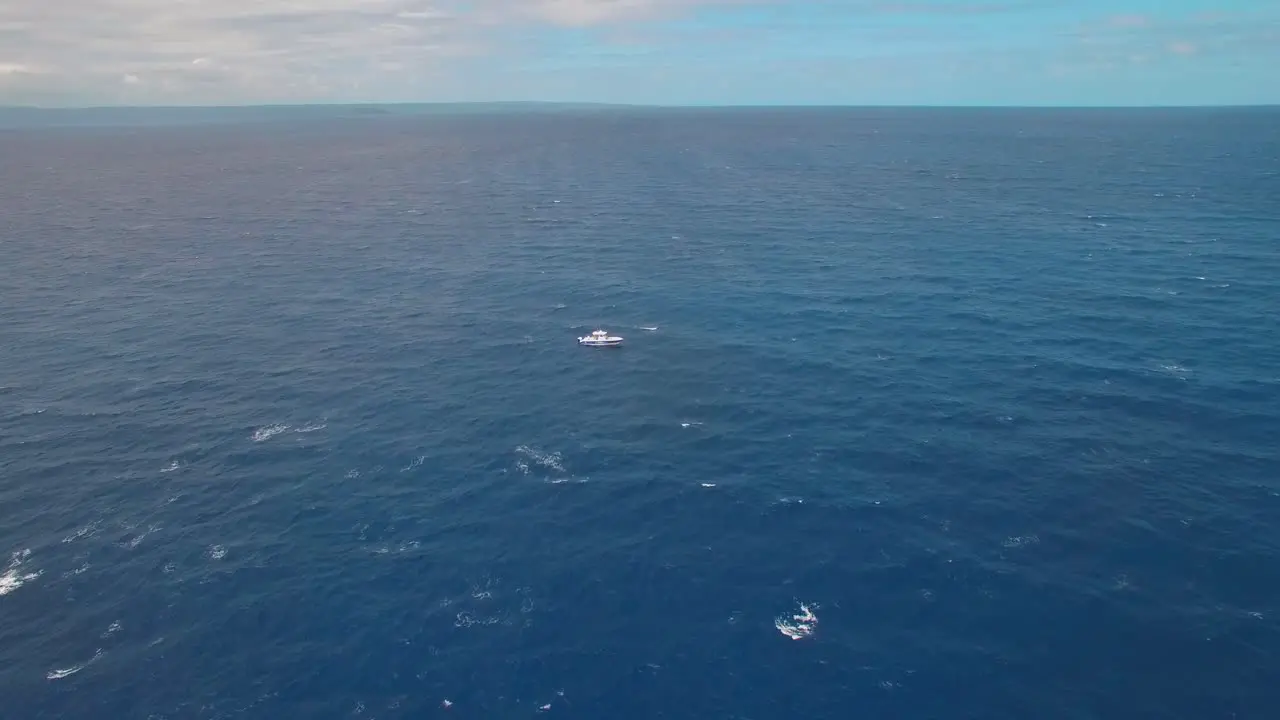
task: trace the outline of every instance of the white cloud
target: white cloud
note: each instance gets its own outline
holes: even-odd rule
[[[583,27],[674,17],[708,6],[739,7],[798,4],[804,4],[804,0],[535,0],[522,2],[514,0],[534,16],[557,25]],[[878,0],[848,0],[849,7],[872,4]]]
[[[433,72],[446,57],[468,52],[479,38],[457,17],[431,0],[5,0],[0,3],[0,103],[79,104],[130,102],[188,104],[319,99],[356,93],[360,84],[391,68],[419,76]]]
[[[715,39],[713,28],[636,27],[648,21],[682,17],[707,6],[736,7],[773,4],[781,8],[818,7],[829,13],[954,16],[1002,12],[1036,4],[1006,0],[906,0],[555,0],[0,0],[0,104],[209,104],[266,102],[436,99],[535,94],[558,87],[569,96],[578,93],[579,71],[597,77],[598,87],[611,88],[618,84],[598,79],[605,69],[588,61],[556,76],[557,86],[529,87],[520,73],[537,67],[536,59],[553,62],[573,53],[542,32],[548,27],[591,28],[599,45],[623,44],[625,38],[644,37],[656,55],[667,48],[684,49]],[[724,26],[723,32],[799,46],[797,35],[815,22],[810,15],[788,29],[775,26]],[[1153,18],[1143,15],[1117,15],[1103,33],[1152,31]],[[1210,48],[1197,34],[1169,38],[1183,43],[1167,50],[1189,55]],[[727,55],[765,57],[760,43],[742,41]],[[942,26],[914,23],[912,28],[936,29]],[[850,29],[886,25],[849,23]]]
[[[588,26],[647,17],[657,13],[673,9],[682,4],[677,0],[598,0],[542,0],[528,4],[533,14],[558,25],[573,26]]]
[[[471,74],[461,65],[478,58],[493,68],[516,67],[531,53],[555,50],[541,43],[541,27],[602,28],[676,17],[700,7],[787,4],[788,0],[0,0],[0,104],[207,104],[335,100],[428,99],[440,96],[439,87],[467,95],[484,95],[471,78],[501,76],[501,72]],[[851,6],[874,7],[879,0],[850,0]]]
[[[33,73],[34,69],[25,65],[16,63],[6,63],[0,62],[0,75],[12,75]]]

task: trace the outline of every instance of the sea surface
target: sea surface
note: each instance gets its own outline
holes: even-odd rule
[[[1280,110],[704,110],[572,109],[564,112],[325,114],[11,128],[0,132],[0,711],[4,720],[509,718],[813,720],[871,718],[1275,720],[1280,693]],[[579,348],[576,337],[600,327],[626,337],[622,349]]]

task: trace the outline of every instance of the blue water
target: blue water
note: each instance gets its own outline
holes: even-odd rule
[[[105,127],[7,129],[0,139],[0,717],[49,718],[835,718],[1274,718],[1280,690],[1280,110],[1077,111],[811,110],[604,111],[539,114],[331,117]],[[574,338],[601,325],[628,338],[618,350],[580,349]]]

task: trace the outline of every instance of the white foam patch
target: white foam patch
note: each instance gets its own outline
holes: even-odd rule
[[[222,559],[226,556],[227,552],[226,548],[221,545],[211,545],[207,552],[209,558],[213,560],[218,560]]]
[[[1005,539],[1002,543],[1003,547],[1011,549],[1034,545],[1040,542],[1038,535],[1032,534],[1024,536],[1012,536]]]
[[[82,670],[88,663],[82,663],[63,669],[55,669],[48,672],[47,677],[48,680],[56,680],[65,678],[74,674]]]
[[[74,533],[63,538],[61,543],[70,543],[83,538],[92,536],[98,532],[99,525],[97,521],[79,529]]]
[[[13,553],[8,567],[4,573],[0,575],[0,597],[15,591],[27,583],[40,577],[43,571],[29,572],[23,572],[24,565],[31,555],[29,548]]]
[[[316,432],[327,428],[327,423],[316,423],[307,425],[294,429],[294,432],[302,434]]]
[[[562,464],[562,457],[559,452],[547,453],[521,445],[516,448],[516,452],[528,458],[539,465],[560,472],[564,472],[565,468]]]
[[[262,427],[255,430],[252,436],[253,442],[263,442],[282,433],[286,432],[291,429],[289,425],[281,424],[275,424],[268,426]]]
[[[471,583],[465,592],[457,596],[441,598],[439,608],[454,608],[454,627],[463,629],[467,628],[497,626],[512,627],[518,625],[529,626],[531,621],[527,616],[534,611],[535,604],[530,595],[531,589],[527,587],[504,588],[501,578],[486,576],[480,580]]]
[[[492,590],[495,581],[487,580],[484,584],[476,584],[472,586],[471,595],[472,599],[483,600],[492,599],[493,595]]]
[[[178,470],[182,467],[181,463],[177,461],[173,461],[168,465],[160,470],[161,473],[169,473]]]
[[[541,479],[550,484],[581,483],[587,482],[588,478],[575,476],[565,468],[561,454],[557,452],[547,452],[521,445],[516,448],[515,452],[520,456],[516,462],[516,466],[522,474],[527,475],[533,474],[535,466],[547,470],[548,474]]]
[[[819,606],[815,604],[809,604],[799,603],[797,611],[788,616],[784,614],[775,619],[775,627],[785,636],[795,640],[807,638],[813,634],[818,623],[818,619],[813,610]]]
[[[93,656],[87,661],[62,669],[55,669],[48,672],[46,676],[47,680],[59,680],[70,676],[76,674],[101,657],[103,653],[102,649],[98,649]]]
[[[136,549],[143,541],[146,537],[163,528],[158,525],[151,525],[145,530],[134,536],[127,541],[120,544],[131,549]]]
[[[413,552],[419,549],[420,545],[419,541],[414,540],[401,544],[394,549],[389,546],[381,546],[371,552],[377,555],[382,555],[401,554]]]
[[[495,625],[502,622],[502,618],[497,616],[483,617],[477,617],[471,613],[465,611],[457,613],[454,625],[459,628],[466,628],[476,626],[486,626]]]

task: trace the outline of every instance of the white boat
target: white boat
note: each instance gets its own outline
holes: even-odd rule
[[[587,336],[579,337],[578,341],[580,345],[596,347],[613,347],[621,345],[623,338],[618,336],[612,336],[603,330],[596,330]]]

